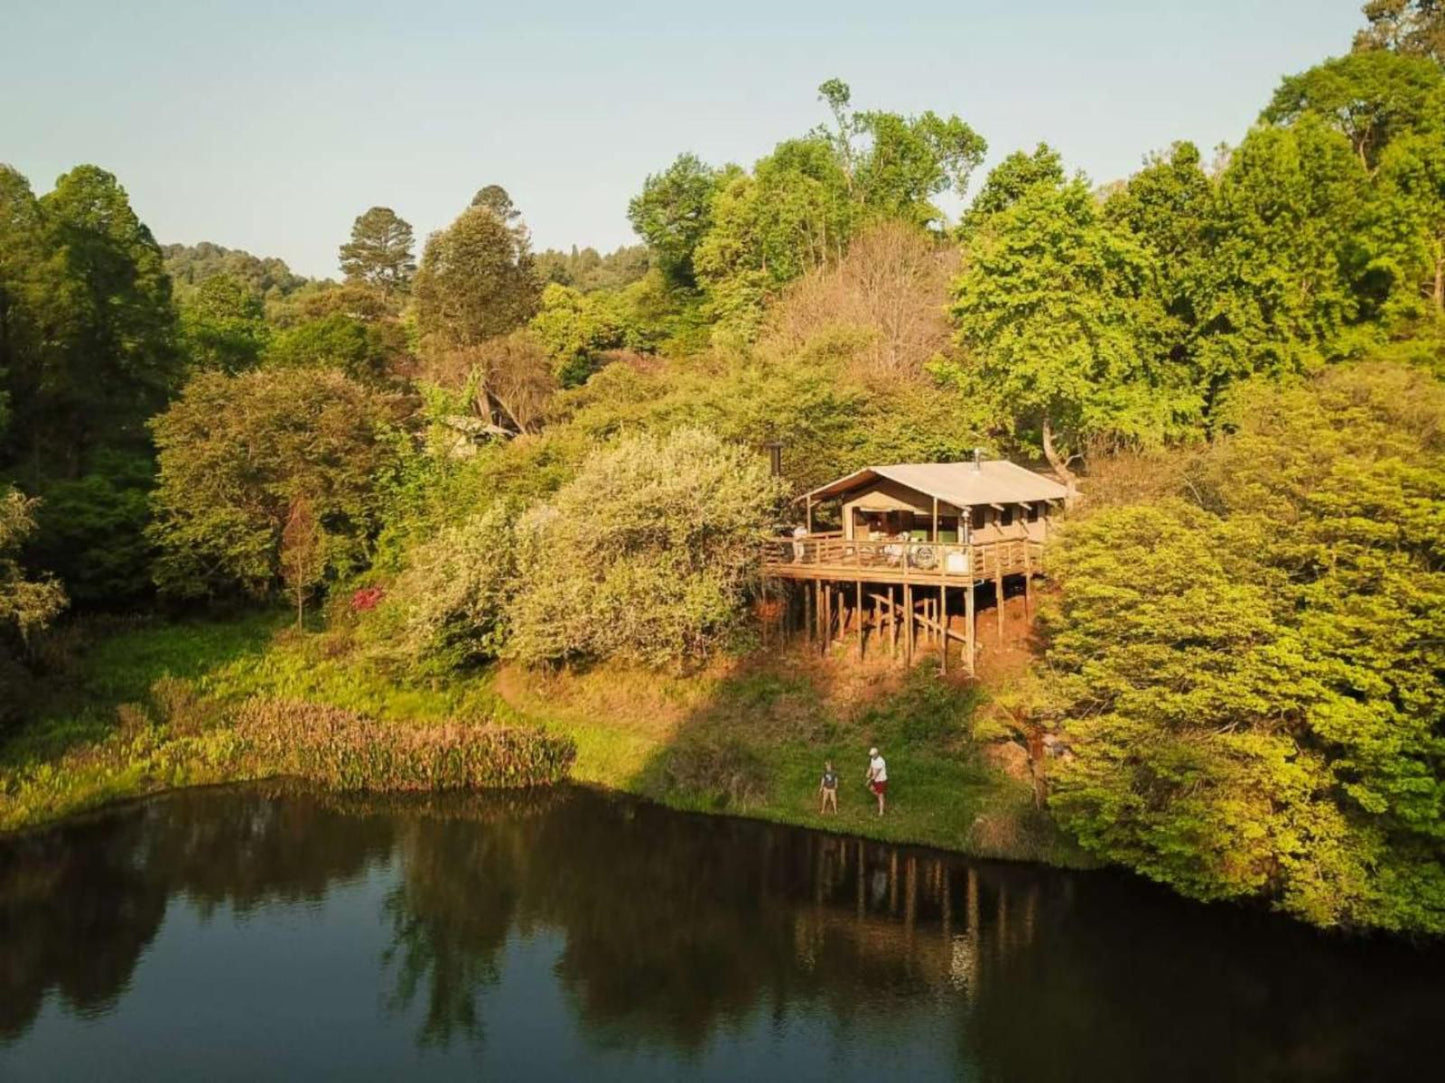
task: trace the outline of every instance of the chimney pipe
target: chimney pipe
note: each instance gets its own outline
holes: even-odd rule
[[[764,444],[769,456],[771,474],[775,477],[782,477],[781,442],[773,441]]]
[[[976,472],[981,472],[981,468],[983,459],[983,450],[980,446],[973,449],[973,463]]]

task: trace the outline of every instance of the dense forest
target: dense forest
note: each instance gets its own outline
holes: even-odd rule
[[[41,195],[15,170],[0,165],[0,723],[18,733],[55,660],[46,640],[96,614],[225,612],[285,601],[303,627],[344,626],[350,655],[397,678],[439,681],[500,662],[533,669],[627,665],[674,672],[757,649],[758,540],[785,520],[790,495],[870,462],[963,460],[975,446],[1050,469],[1081,494],[1049,559],[1056,576],[1031,670],[1000,696],[1028,728],[1050,732],[1070,753],[1049,766],[1049,810],[1085,849],[1203,899],[1261,899],[1317,924],[1445,933],[1445,225],[1445,9],[1431,0],[1371,0],[1352,51],[1284,79],[1238,144],[1207,154],[1187,141],[1148,155],[1127,180],[1086,178],[1047,145],[1013,151],[982,177],[986,140],[959,116],[862,108],[837,78],[820,86],[820,123],[744,167],[682,154],[645,179],[626,210],[641,243],[613,251],[533,251],[521,199],[491,183],[421,245],[395,209],[367,208],[339,247],[340,281],[299,277],[281,261],[209,244],[161,246],[136,215],[118,178],[80,164]],[[761,446],[782,444],[783,478],[771,478]],[[938,209],[947,192],[967,199],[957,222]]]

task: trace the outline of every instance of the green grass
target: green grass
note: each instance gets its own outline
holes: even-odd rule
[[[921,668],[906,676],[881,670],[847,695],[832,686],[849,671],[819,669],[817,662],[782,655],[724,671],[681,677],[602,668],[587,674],[547,677],[514,670],[440,679],[414,679],[380,668],[350,643],[344,628],[298,636],[285,614],[261,613],[237,618],[130,624],[81,646],[45,700],[39,720],[0,749],[0,829],[28,826],[113,800],[170,787],[228,780],[226,729],[170,733],[166,726],[123,725],[116,709],[126,703],[154,704],[153,686],[159,678],[181,678],[206,703],[237,704],[251,697],[304,700],[406,724],[489,718],[511,724],[534,724],[574,740],[578,752],[571,776],[578,782],[635,793],[681,809],[740,815],[894,841],[927,844],[984,855],[1078,864],[1081,856],[1034,807],[1030,787],[985,768],[969,735],[982,695]],[[880,819],[863,781],[867,748],[874,742],[884,749],[891,770],[888,814]],[[822,816],[817,808],[817,780],[828,757],[842,774],[838,815]]]

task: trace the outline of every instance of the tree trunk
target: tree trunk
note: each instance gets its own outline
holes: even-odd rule
[[[1058,451],[1054,443],[1051,419],[1045,415],[1041,428],[1043,449],[1045,457],[1055,472],[1060,478],[1068,490],[1071,498],[1077,493],[1077,478],[1068,467],[1068,461]]]
[[[1436,244],[1436,256],[1433,298],[1437,316],[1445,316],[1445,237],[1441,237]]]

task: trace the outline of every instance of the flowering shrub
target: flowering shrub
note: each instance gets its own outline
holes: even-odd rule
[[[576,754],[574,742],[533,729],[507,728],[486,723],[457,721],[425,726],[386,723],[346,709],[287,700],[252,699],[241,707],[234,725],[248,773],[288,775],[307,779],[337,790],[416,791],[490,787],[513,788],[556,783],[566,778]]]
[[[354,612],[367,612],[373,610],[382,600],[385,596],[385,590],[378,585],[359,589],[354,592],[350,600],[350,609]]]

